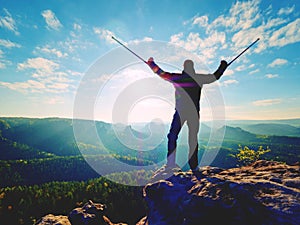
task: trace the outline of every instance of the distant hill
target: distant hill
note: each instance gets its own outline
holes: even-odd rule
[[[252,133],[266,135],[288,136],[300,136],[300,128],[286,124],[275,124],[269,123],[271,124],[260,124],[246,125],[242,126],[243,129]]]
[[[2,132],[6,132],[11,128],[10,124],[5,121],[0,119],[0,160],[10,160],[29,159],[46,158],[53,157],[54,155],[38,149],[33,148],[25,144],[10,140],[2,136]]]
[[[49,158],[54,156],[53,154],[49,153],[36,149],[33,148],[25,144],[21,144],[17,142],[12,141],[5,138],[0,137],[0,160],[11,160],[28,159]]]
[[[52,155],[57,156],[103,155],[114,154],[123,157],[129,157],[135,163],[137,158],[148,162],[160,162],[164,160],[167,150],[167,134],[170,124],[157,124],[159,123],[132,125],[112,124],[99,121],[76,120],[59,118],[46,118],[42,119],[32,118],[0,118],[0,134],[2,137],[0,144],[2,155],[2,160],[10,160],[23,158],[28,159],[49,157]],[[283,161],[293,163],[299,159],[300,136],[299,127],[294,126],[282,123],[270,123],[250,124],[254,121],[247,121],[241,124],[233,123],[229,121],[225,127],[220,128],[217,132],[217,141],[221,141],[224,154],[228,159],[228,161],[233,161],[228,155],[229,150],[231,155],[238,149],[239,145],[246,145],[255,149],[259,146],[269,146],[272,151],[269,155]],[[214,139],[210,123],[201,123],[199,135],[199,145],[201,149],[205,149],[208,142],[214,145]],[[188,133],[186,124],[182,129],[178,142],[178,149],[182,149],[183,154],[186,154],[188,148],[187,133]],[[74,123],[80,124],[77,130],[77,134],[80,138],[74,136]],[[154,139],[149,139],[150,135]],[[91,129],[95,131],[91,133]],[[118,134],[114,134],[117,130]],[[299,120],[292,120],[296,122]],[[102,144],[99,140],[100,137]]]
[[[297,127],[300,127],[300,118],[296,118],[294,119],[288,119],[270,120],[227,120],[226,123],[227,125],[232,126],[250,125],[259,124],[285,124]]]
[[[141,155],[148,160],[157,161],[161,161],[164,157],[163,151],[160,149],[165,148],[165,143],[151,147],[151,141],[146,138],[150,135],[148,134],[137,131],[129,126],[121,125],[115,126],[111,124],[99,121],[76,120],[55,118],[34,119],[30,118],[0,118],[0,132],[5,139],[29,146],[34,149],[41,149],[46,152],[58,156],[74,156],[84,154],[90,155],[95,154],[116,154],[122,156],[137,157],[141,157]],[[79,138],[75,139],[73,125],[75,123],[79,126],[79,132],[77,128]],[[165,136],[160,133],[154,133],[156,140],[164,141]],[[154,150],[141,152],[131,150],[134,149],[147,150],[150,148]],[[124,143],[124,141],[130,142],[134,137],[138,138],[139,142],[135,140],[130,143]],[[96,129],[96,134],[91,132],[91,128]],[[100,146],[99,137],[101,138],[102,145]],[[118,135],[114,134],[117,130]],[[130,144],[129,146],[125,144]]]
[[[25,144],[33,148],[40,149],[47,152],[60,156],[69,155],[79,155],[80,153],[77,147],[73,132],[72,121],[71,119],[49,118],[42,119],[22,118],[1,118],[1,120],[8,124],[10,128],[2,130],[2,136],[10,140],[20,143]]]
[[[244,130],[239,127],[235,127],[227,126],[225,128],[225,135],[224,139],[227,140],[232,140],[244,142],[254,141],[257,140],[257,135],[250,132]]]
[[[226,125],[233,127],[239,127],[246,131],[256,134],[265,135],[289,136],[293,136],[300,137],[300,119],[296,118],[296,119],[271,120],[230,120],[226,121]]]

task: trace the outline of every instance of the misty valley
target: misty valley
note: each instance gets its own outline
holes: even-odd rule
[[[119,220],[125,219],[130,223],[134,223],[145,214],[146,207],[142,197],[142,188],[138,184],[146,183],[156,169],[165,162],[167,140],[166,135],[169,128],[169,124],[137,124],[133,125],[111,124],[99,121],[76,120],[57,118],[36,119],[32,118],[0,118],[0,178],[0,217],[2,221],[9,218],[16,219],[9,224],[31,224],[47,212],[68,213],[74,206],[90,199],[108,204],[108,214]],[[247,146],[253,149],[257,149],[262,146],[271,150],[263,156],[264,159],[278,161],[290,164],[294,164],[300,161],[300,119],[295,120],[267,121],[227,121],[226,126],[214,131],[216,135],[224,138],[215,157],[210,166],[225,168],[236,167],[238,163],[236,158],[232,157],[238,150],[239,146]],[[204,154],[214,150],[214,141],[210,124],[203,122],[199,134],[200,162]],[[187,156],[187,132],[185,126],[179,139],[177,162],[184,171],[189,169],[186,164]],[[131,207],[121,212],[117,209],[126,208],[129,201]],[[113,164],[114,160],[123,162],[119,164]],[[131,143],[125,143],[121,140],[127,140]],[[75,122],[77,130],[73,131]],[[101,172],[101,168],[110,168],[105,170]],[[96,132],[90,132],[91,128]],[[121,185],[125,183],[131,185]]]

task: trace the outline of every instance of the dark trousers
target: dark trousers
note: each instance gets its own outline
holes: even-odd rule
[[[175,165],[175,159],[177,143],[178,136],[182,127],[185,122],[187,122],[188,130],[188,135],[189,155],[188,162],[191,169],[195,169],[198,165],[198,142],[199,120],[199,112],[193,113],[180,113],[176,111],[173,117],[170,130],[167,137],[168,137],[168,144],[167,163],[171,165]]]

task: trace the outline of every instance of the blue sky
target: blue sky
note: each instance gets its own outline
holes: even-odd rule
[[[220,1],[214,0],[192,1],[81,1],[77,0],[29,1],[0,1],[0,101],[1,107],[0,116],[49,117],[63,117],[72,118],[74,101],[78,87],[86,72],[97,59],[120,46],[110,38],[112,34],[124,42],[132,45],[147,42],[159,41],[182,47],[187,51],[197,55],[209,73],[216,69],[221,59],[229,60],[259,37],[260,41],[236,62],[230,66],[218,84],[224,99],[226,119],[279,119],[300,117],[300,76],[299,72],[300,66],[300,5],[297,0],[283,1],[260,0],[244,1]],[[172,107],[164,102],[156,102],[151,114],[161,115],[160,110],[165,109],[164,121],[173,115]],[[142,104],[148,104],[150,108],[137,104],[131,113],[147,115],[151,109],[151,104],[157,100],[149,99]],[[146,76],[155,76],[144,64],[137,68],[131,68],[134,74],[140,73]],[[110,121],[109,109],[104,113],[103,107],[96,107],[98,120]],[[128,71],[123,71],[122,76],[129,81],[132,77]],[[209,111],[204,100],[202,110],[203,116]],[[159,49],[152,49],[155,56],[159,57]],[[145,55],[147,51],[139,53],[146,57],[153,55]],[[179,69],[182,64],[172,63]]]

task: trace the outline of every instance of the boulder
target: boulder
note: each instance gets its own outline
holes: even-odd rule
[[[104,204],[96,203],[95,203],[90,200],[88,202],[81,207],[80,208],[76,208],[74,209],[70,212],[68,217],[72,225],[87,225],[85,224],[92,225],[102,225],[106,224],[103,219],[104,213],[104,211],[106,207]]]
[[[56,216],[52,214],[49,214],[45,216],[38,220],[35,224],[36,225],[71,225],[70,221],[69,221],[67,216],[61,216],[63,215]]]
[[[144,196],[148,206],[148,215],[136,224],[155,225],[199,225],[203,224],[258,225],[294,225],[299,224],[300,218],[300,182],[299,165],[288,165],[283,163],[260,160],[249,166],[224,170],[219,168],[207,167],[202,167],[202,176],[198,179],[190,172],[178,172],[167,179],[154,182],[145,186],[144,191]]]
[[[76,208],[71,211],[68,216],[60,215],[56,216],[52,214],[49,214],[39,219],[35,225],[128,225],[124,223],[113,223],[109,218],[104,215],[104,211],[106,207],[104,204],[96,203],[94,203],[94,202],[90,200],[81,207]]]

